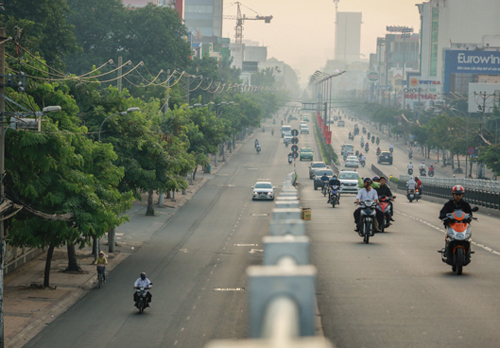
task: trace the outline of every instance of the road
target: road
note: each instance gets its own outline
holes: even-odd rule
[[[273,202],[251,202],[250,187],[258,179],[269,179],[278,187],[292,167],[285,162],[288,151],[276,131],[273,138],[269,132],[257,134],[263,150],[259,156],[255,152],[252,139],[160,230],[139,250],[128,258],[110,274],[107,287],[92,291],[28,343],[26,347],[178,347],[202,347],[207,341],[217,338],[247,338],[246,267],[262,263],[261,238],[268,233]],[[383,234],[376,234],[367,246],[353,230],[354,195],[344,195],[339,206],[333,209],[308,178],[308,162],[296,162],[301,190],[301,205],[312,207],[312,220],[306,223],[308,235],[311,239],[311,263],[318,267],[317,296],[324,334],[339,347],[496,347],[500,341],[500,276],[498,271],[500,244],[497,232],[498,219],[479,213],[473,227],[473,237],[478,244],[471,264],[465,267],[463,276],[455,276],[436,251],[443,246],[443,235],[437,215],[441,205],[424,201],[409,204],[400,194],[395,203],[395,223]],[[154,284],[152,307],[140,316],[132,305],[132,284],[141,271],[146,271]],[[308,146],[314,148],[316,160],[319,153],[312,134],[299,136],[299,147]],[[348,127],[334,130],[334,145],[338,147],[352,124],[346,121]],[[358,170],[362,176],[374,175],[369,169],[373,148],[368,156],[368,166]],[[403,149],[395,149],[395,156],[404,155]],[[292,121],[293,128],[298,128],[298,121]]]

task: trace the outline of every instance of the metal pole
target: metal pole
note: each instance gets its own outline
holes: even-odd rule
[[[117,87],[120,92],[122,91],[122,71],[123,59],[120,55],[118,58],[118,74]]]
[[[467,113],[467,119],[466,136],[466,147],[467,151],[466,160],[465,178],[469,177],[468,176],[468,167],[467,160],[469,156],[468,153],[468,140],[469,122],[469,113]],[[444,153],[443,156],[444,158]]]
[[[406,94],[405,90],[406,88],[406,84],[403,84],[404,81],[405,83],[405,63],[406,57],[405,40],[406,36],[404,32],[403,35],[403,63],[402,78],[403,97],[403,110],[406,110],[405,99]]]
[[[4,199],[4,184],[3,177],[5,169],[4,167],[5,153],[5,140],[4,121],[5,101],[3,96],[5,95],[5,77],[4,79],[5,71],[5,44],[3,41],[0,45],[0,92],[2,96],[0,98],[0,163],[0,202],[3,203]],[[4,236],[4,222],[2,219],[0,222],[0,299],[0,348],[4,348],[4,308],[3,304],[4,296],[4,267],[6,255],[6,250]],[[5,28],[0,28],[0,40],[5,41]],[[3,218],[2,214],[0,214],[0,218]]]

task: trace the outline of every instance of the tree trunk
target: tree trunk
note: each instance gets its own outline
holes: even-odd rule
[[[459,169],[460,167],[460,162],[459,155],[457,152],[456,156],[457,158],[457,163]]]
[[[437,163],[439,163],[439,157],[440,159],[439,153],[439,149],[436,150],[437,158]]]
[[[150,190],[148,193],[148,204],[146,214],[148,216],[154,216],[155,213],[153,205],[153,190]]]
[[[171,191],[169,191],[171,190],[167,191],[166,195],[166,199],[171,199]]]
[[[75,245],[71,243],[67,243],[68,266],[69,267],[65,270],[67,271],[74,271],[78,272],[82,270],[81,269],[78,264],[77,261],[76,256]]]
[[[469,178],[472,178],[472,173],[473,163],[472,161],[468,161],[470,162],[470,167],[469,167],[470,169],[468,175]]]
[[[197,172],[198,166],[199,165],[196,165],[193,171],[193,180],[195,180],[195,176]]]
[[[45,288],[50,287],[49,281],[50,279],[50,275],[51,261],[52,259],[55,246],[54,245],[50,245],[47,252],[45,268],[44,275],[44,282],[43,284]]]

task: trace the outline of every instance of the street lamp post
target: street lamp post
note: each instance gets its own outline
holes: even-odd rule
[[[101,124],[99,128],[98,137],[98,142],[101,142],[101,130],[103,125],[107,120],[113,116],[120,114],[120,115],[124,115],[130,112],[139,111],[140,111],[140,107],[131,107],[127,109],[127,111],[115,113],[107,117]],[[115,230],[114,228],[109,231],[108,232],[108,251],[110,252],[114,252],[115,250]],[[98,254],[99,250],[99,241],[98,239],[94,237],[93,240],[93,247],[92,252],[94,256],[94,262],[96,261]]]

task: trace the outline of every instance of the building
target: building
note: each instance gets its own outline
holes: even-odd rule
[[[185,24],[190,32],[194,33],[195,37],[199,38],[204,37],[213,37],[218,38],[222,37],[223,0],[184,0],[184,14]]]
[[[362,12],[338,12],[337,15],[336,27],[335,56],[337,61],[344,61],[348,63],[360,61],[360,52],[361,32],[362,16]]]
[[[444,60],[443,49],[449,49],[454,43],[472,43],[481,44],[484,35],[500,35],[500,22],[497,17],[500,12],[500,0],[479,0],[475,1],[463,0],[431,0],[417,5],[421,20],[420,66],[419,68],[421,76],[425,78],[430,77],[442,78],[444,73]]]
[[[124,6],[129,7],[135,8],[136,7],[143,7],[150,3],[151,3],[157,6],[167,6],[173,8],[175,8],[179,14],[179,16],[182,20],[184,13],[184,0],[122,0],[124,5]]]

